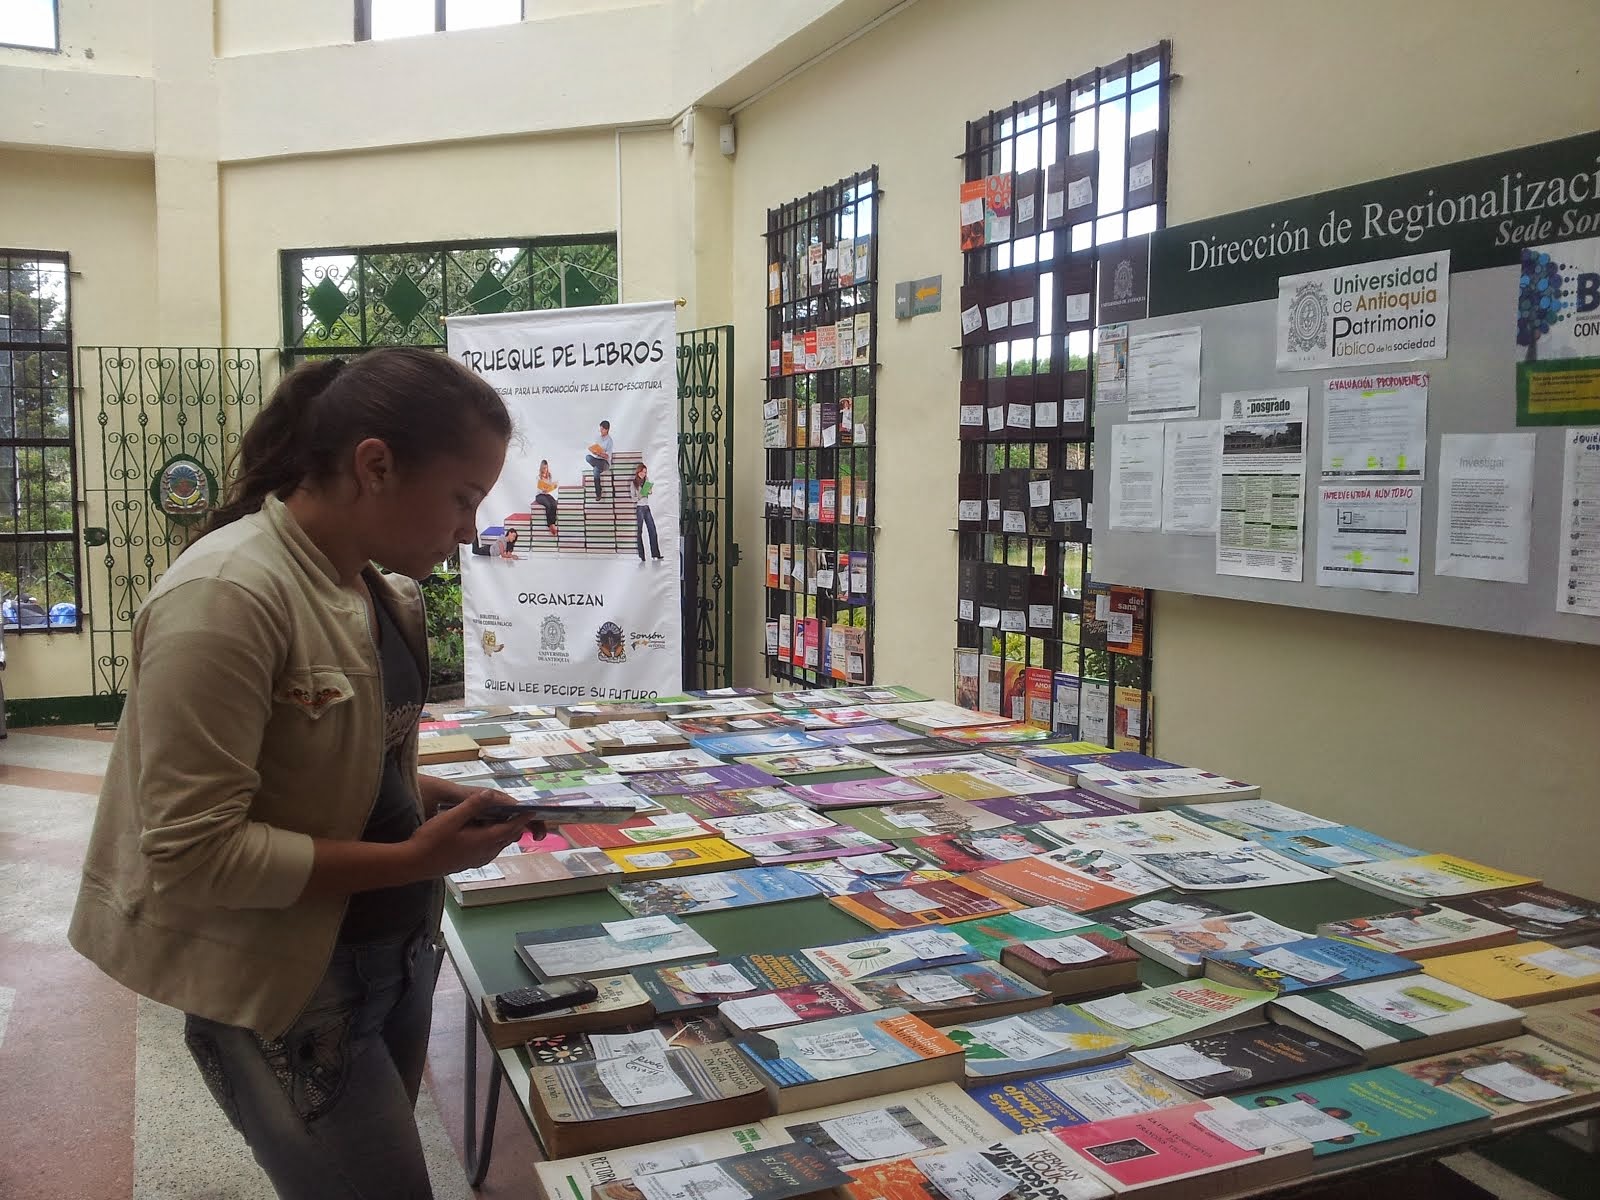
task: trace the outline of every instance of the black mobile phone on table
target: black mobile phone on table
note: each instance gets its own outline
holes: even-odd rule
[[[592,982],[582,979],[563,979],[540,985],[524,987],[497,994],[492,998],[495,1011],[501,1020],[519,1020],[591,1002],[598,998],[598,991]]]

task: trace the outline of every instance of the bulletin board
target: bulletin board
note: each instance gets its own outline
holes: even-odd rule
[[[1578,244],[1600,238],[1600,133],[1592,133],[1159,231],[1150,235],[1146,317],[1129,322],[1130,335],[1189,327],[1202,330],[1198,419],[1218,419],[1223,392],[1307,388],[1302,578],[1297,582],[1217,574],[1215,536],[1109,529],[1113,429],[1129,420],[1126,403],[1096,402],[1093,574],[1101,582],[1600,645],[1600,619],[1556,610],[1565,425],[1600,428],[1600,418],[1518,414],[1518,365],[1529,353],[1518,342],[1517,315],[1523,248],[1573,242],[1580,259],[1595,248]],[[1317,488],[1322,458],[1324,380],[1358,374],[1391,374],[1416,370],[1430,374],[1418,587],[1415,595],[1318,586],[1317,579]],[[1448,332],[1444,359],[1281,371],[1277,365],[1279,277],[1435,252],[1450,252]],[[1435,575],[1434,568],[1441,435],[1535,432],[1531,543],[1526,584]]]

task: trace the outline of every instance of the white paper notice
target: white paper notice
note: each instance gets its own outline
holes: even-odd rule
[[[1318,586],[1415,594],[1419,588],[1422,485],[1407,482],[1320,485],[1318,495]]]
[[[1021,1017],[1010,1017],[986,1023],[976,1029],[974,1037],[1012,1059],[1019,1061],[1028,1061],[1060,1052],[1062,1046]]]
[[[1592,947],[1579,946],[1570,950],[1553,949],[1522,956],[1522,961],[1560,975],[1576,978],[1585,978],[1600,974],[1600,951]]]
[[[653,1050],[626,1057],[599,1059],[595,1065],[597,1075],[616,1103],[624,1107],[688,1098],[692,1093],[671,1068],[664,1051]]]
[[[1272,969],[1307,983],[1317,983],[1341,974],[1341,968],[1313,960],[1283,947],[1278,947],[1257,952],[1254,956],[1256,961]]]
[[[1154,1012],[1120,995],[1082,1002],[1078,1007],[1098,1019],[1118,1028],[1129,1029],[1138,1029],[1167,1019],[1165,1015]]]
[[[459,884],[482,882],[488,882],[505,878],[504,871],[493,862],[479,867],[466,869],[453,873],[449,876],[450,880]]]
[[[1304,447],[1308,398],[1306,387],[1271,391],[1223,393],[1221,398],[1222,432],[1216,560],[1216,573],[1297,582],[1303,577]]]
[[[1352,1003],[1385,1020],[1411,1025],[1419,1024],[1445,1015],[1446,1010],[1427,1003],[1406,993],[1401,986],[1380,987],[1349,991],[1346,996]]]
[[[1112,529],[1151,530],[1160,529],[1162,508],[1163,430],[1159,424],[1129,424],[1115,426],[1112,431],[1111,524]]]
[[[1127,349],[1127,382],[1128,414],[1130,420],[1161,420],[1178,417],[1198,416],[1202,333],[1199,326],[1158,332],[1132,334]]]
[[[1600,429],[1568,429],[1564,448],[1558,573],[1556,603],[1558,612],[1600,617]]]
[[[697,968],[685,968],[678,971],[678,977],[687,988],[698,994],[720,994],[739,993],[755,990],[756,985],[735,968],[725,963]]]
[[[982,309],[975,305],[960,312],[960,320],[963,336],[969,336],[976,332],[982,327],[983,321]]]
[[[1209,1109],[1196,1112],[1195,1122],[1225,1140],[1243,1149],[1259,1150],[1290,1140],[1293,1136],[1290,1131],[1272,1121],[1268,1114],[1271,1110],[1248,1110],[1234,1106],[1229,1108]]]
[[[1130,1057],[1140,1061],[1179,1081],[1202,1078],[1230,1072],[1230,1067],[1184,1045],[1177,1045],[1130,1051]]]
[[[1085,679],[1081,682],[1079,717],[1080,735],[1082,739],[1100,745],[1109,744],[1110,706],[1110,684]]]
[[[957,934],[932,931],[920,931],[904,934],[897,942],[922,959],[933,961],[956,954],[967,953],[970,949],[969,944]]]
[[[879,899],[897,910],[907,913],[917,913],[939,908],[939,902],[928,898],[911,889],[891,889],[876,893]]]
[[[1280,372],[1445,358],[1449,302],[1449,251],[1438,252],[1349,265],[1279,279],[1276,331],[1276,364]]]
[[[1163,532],[1182,534],[1212,534],[1217,528],[1221,442],[1221,422],[1204,420],[1166,422],[1165,429],[1161,528]]]
[[[637,919],[607,922],[602,922],[602,927],[611,938],[618,941],[629,941],[655,936],[670,935],[678,932],[685,927],[669,916],[651,916]]]
[[[1359,1131],[1353,1126],[1328,1114],[1304,1101],[1295,1101],[1274,1106],[1266,1112],[1273,1123],[1281,1126],[1300,1138],[1313,1142],[1356,1136]]]
[[[939,1003],[976,994],[975,990],[949,974],[935,973],[926,975],[910,974],[896,978],[895,983],[903,991],[922,1003]]]
[[[1528,583],[1533,477],[1536,435],[1531,432],[1489,435],[1443,435],[1440,447],[1438,512],[1436,522],[1435,574],[1513,583]]]
[[[727,1001],[719,1006],[719,1011],[727,1015],[736,1025],[746,1029],[760,1029],[796,1023],[800,1015],[774,994],[758,996]]]
[[[809,1035],[797,1035],[794,1040],[796,1050],[802,1057],[824,1061],[837,1061],[869,1056],[875,1052],[871,1043],[857,1030],[847,1030],[839,1032]]]
[[[1571,923],[1582,919],[1581,913],[1558,909],[1531,902],[1523,902],[1504,907],[1503,912],[1542,922],[1561,925]]]
[[[1094,382],[1096,404],[1121,402],[1127,398],[1128,378],[1128,327],[1125,322],[1100,326],[1096,332],[1096,348]]]
[[[1080,936],[1066,936],[1055,938],[1025,940],[1022,944],[1059,963],[1082,963],[1106,957],[1107,951]]]
[[[887,1109],[875,1109],[819,1122],[821,1127],[829,1134],[837,1145],[859,1163],[901,1157],[922,1152],[927,1149],[923,1142],[906,1130]]]
[[[702,1163],[660,1173],[635,1175],[629,1181],[646,1200],[752,1200],[752,1194],[715,1163]]]
[[[1557,1099],[1571,1095],[1571,1090],[1549,1082],[1511,1063],[1500,1062],[1468,1069],[1462,1072],[1463,1077],[1519,1103],[1533,1103]]]
[[[999,1200],[1017,1188],[1018,1180],[990,1162],[975,1150],[958,1150],[943,1154],[917,1159],[912,1162],[947,1200]]]
[[[590,1046],[596,1059],[624,1057],[655,1052],[665,1053],[669,1047],[665,1036],[657,1029],[650,1029],[634,1033],[612,1034],[593,1033],[589,1035]]]
[[[1394,375],[1373,375],[1329,379],[1324,382],[1324,422],[1321,475],[1346,479],[1397,478],[1420,480],[1424,476],[1426,452],[1426,422],[1429,376],[1426,372]]]
[[[1054,932],[1066,932],[1096,923],[1089,919],[1052,905],[1019,908],[1013,913],[1015,917]]]

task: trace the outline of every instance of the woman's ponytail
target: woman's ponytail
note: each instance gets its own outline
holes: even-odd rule
[[[212,511],[207,533],[260,510],[269,495],[285,496],[304,479],[310,466],[306,452],[313,426],[312,408],[345,367],[343,359],[331,358],[305,363],[282,378],[266,404],[242,436],[234,465],[233,479],[224,502]]]

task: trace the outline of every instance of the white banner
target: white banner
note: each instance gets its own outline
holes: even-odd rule
[[[494,385],[509,408],[515,428],[503,473],[478,510],[479,545],[462,558],[466,694],[468,704],[652,697],[681,691],[680,484],[677,465],[676,335],[674,305],[662,302],[452,318],[448,325],[448,352]]]
[[[1449,295],[1449,251],[1363,263],[1279,278],[1275,360],[1279,371],[1288,371],[1443,358],[1446,354]]]

